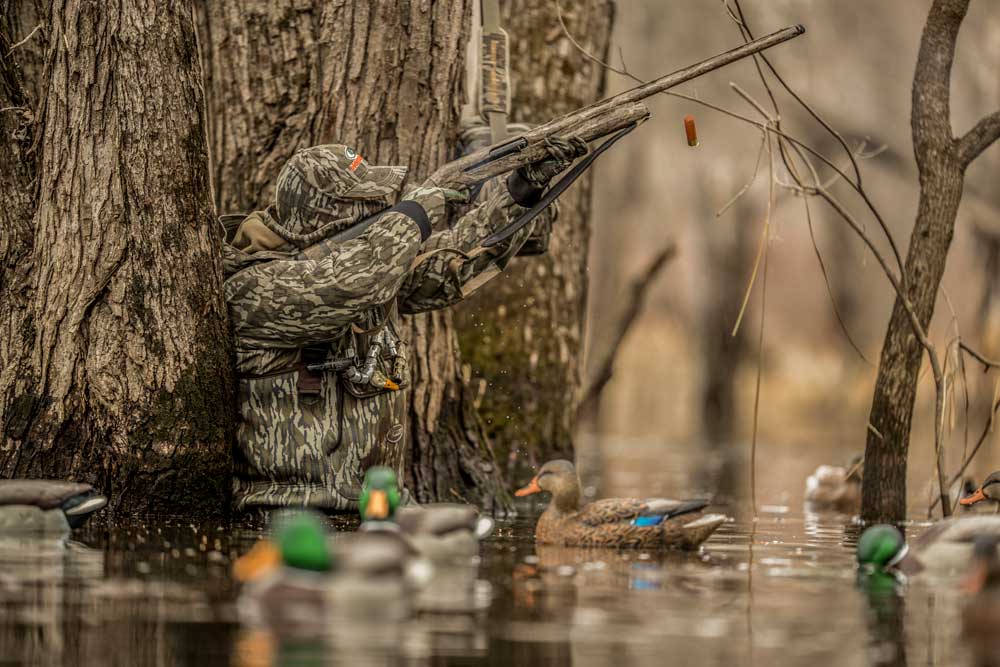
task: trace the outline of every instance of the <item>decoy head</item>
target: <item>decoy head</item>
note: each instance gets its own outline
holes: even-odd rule
[[[260,579],[283,565],[298,570],[326,572],[331,569],[332,559],[327,540],[327,525],[324,517],[316,512],[296,510],[288,510],[275,518],[271,538],[261,539],[250,551],[235,562],[233,568],[234,577],[240,581],[246,582]]]
[[[516,496],[521,497],[543,492],[551,493],[558,505],[568,508],[578,505],[580,492],[580,482],[574,466],[569,460],[552,460],[543,465],[539,471],[528,484],[515,492]]]
[[[871,572],[881,572],[901,570],[901,566],[908,553],[908,547],[902,534],[898,529],[890,525],[877,525],[868,528],[863,532],[858,542],[856,553],[859,568]]]
[[[1000,537],[993,535],[982,535],[975,540],[970,565],[970,570],[964,582],[963,588],[968,593],[976,594],[987,588],[995,588],[1000,586],[1000,560],[997,553],[997,546],[1000,541]]]
[[[988,476],[980,487],[967,496],[960,499],[960,503],[965,506],[973,505],[981,501],[988,500],[996,502],[1000,502],[1000,471],[995,471]]]
[[[365,476],[359,501],[359,510],[363,521],[392,521],[401,500],[401,494],[395,472],[391,468],[383,466],[376,466],[369,469]]]

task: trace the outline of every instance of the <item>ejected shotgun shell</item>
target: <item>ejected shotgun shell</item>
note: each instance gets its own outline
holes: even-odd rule
[[[697,132],[695,122],[693,115],[688,115],[684,117],[684,124],[688,146],[693,147],[698,146],[699,142],[698,143]]]

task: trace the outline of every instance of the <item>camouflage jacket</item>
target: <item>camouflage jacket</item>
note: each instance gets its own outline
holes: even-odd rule
[[[523,212],[503,187],[490,182],[475,205],[450,228],[434,233],[423,242],[417,224],[402,213],[386,213],[359,238],[344,242],[322,260],[294,259],[294,253],[267,251],[247,254],[228,244],[224,248],[224,291],[236,340],[239,401],[234,499],[237,511],[256,506],[310,506],[334,510],[355,509],[364,471],[373,464],[389,465],[401,474],[407,437],[405,382],[401,391],[382,390],[360,397],[336,370],[308,374],[303,364],[306,354],[332,362],[353,351],[363,359],[372,339],[372,331],[397,333],[398,315],[447,308],[507,265],[536,227],[550,230],[555,211],[548,211],[503,243],[481,254],[472,253],[483,239]],[[317,375],[313,392],[303,393],[305,375]],[[435,228],[445,227],[432,219]]]

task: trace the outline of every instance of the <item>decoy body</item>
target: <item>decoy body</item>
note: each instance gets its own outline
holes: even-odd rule
[[[964,588],[966,593],[970,596],[962,612],[962,635],[971,650],[977,665],[1000,665],[1000,635],[997,631],[1000,626],[1000,561],[997,554],[997,545],[1000,539],[995,536],[980,537],[975,541]]]
[[[707,499],[675,500],[660,498],[641,499],[621,498],[600,500],[580,506],[581,485],[573,463],[565,460],[554,460],[545,464],[529,484],[516,492],[517,497],[544,492],[551,493],[552,500],[539,519],[536,528],[536,542],[568,546],[656,549],[665,547],[695,549],[711,535],[727,518],[718,514],[703,515],[702,511],[709,503]]]
[[[396,476],[392,469],[379,466],[370,469],[366,474],[359,500],[360,511],[363,522],[360,531],[365,532],[397,532],[406,538],[407,542],[420,554],[432,559],[475,556],[479,551],[479,540],[491,534],[494,524],[492,518],[480,516],[478,510],[471,505],[446,503],[400,506],[401,494]]]
[[[290,511],[276,517],[271,538],[262,539],[234,564],[233,576],[244,584],[240,602],[241,611],[248,621],[263,625],[281,635],[311,634],[325,632],[338,607],[358,616],[372,611],[387,619],[409,610],[406,600],[410,590],[406,574],[411,553],[389,540],[329,539],[325,517],[316,513],[303,511]]]
[[[89,484],[52,480],[0,480],[0,533],[65,533],[84,524],[89,517],[107,504],[107,499],[95,491]]]
[[[987,476],[982,485],[960,499],[961,506],[970,507],[979,503],[988,501],[992,503],[1000,513],[1000,471],[996,471]]]
[[[863,455],[859,454],[852,458],[847,467],[843,467],[823,465],[819,466],[813,474],[807,478],[805,496],[807,509],[814,512],[831,511],[853,514],[860,512],[861,500],[861,489],[863,466]]]
[[[912,575],[926,570],[934,574],[949,575],[965,571],[973,552],[973,544],[980,539],[1000,539],[1000,517],[991,515],[968,515],[940,521],[929,528],[908,545],[900,532],[896,528],[886,525],[873,526],[865,530],[858,542],[857,557],[860,566]]]

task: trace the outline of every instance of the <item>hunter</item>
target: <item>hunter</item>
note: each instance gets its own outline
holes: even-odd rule
[[[468,202],[468,195],[424,182],[395,203],[406,176],[406,167],[371,165],[352,148],[334,143],[297,151],[278,174],[274,205],[242,218],[224,247],[225,295],[236,340],[239,410],[233,503],[238,513],[283,506],[306,506],[328,511],[355,510],[364,473],[372,465],[388,465],[401,475],[406,443],[405,390],[409,381],[406,346],[399,334],[398,316],[443,308],[456,303],[506,266],[528,241],[544,249],[555,213],[551,208],[501,244],[483,250],[479,243],[539,201],[548,182],[587,151],[584,141],[551,140],[547,157],[490,183],[450,226],[448,205]],[[388,207],[358,236],[338,243],[330,240]]]

